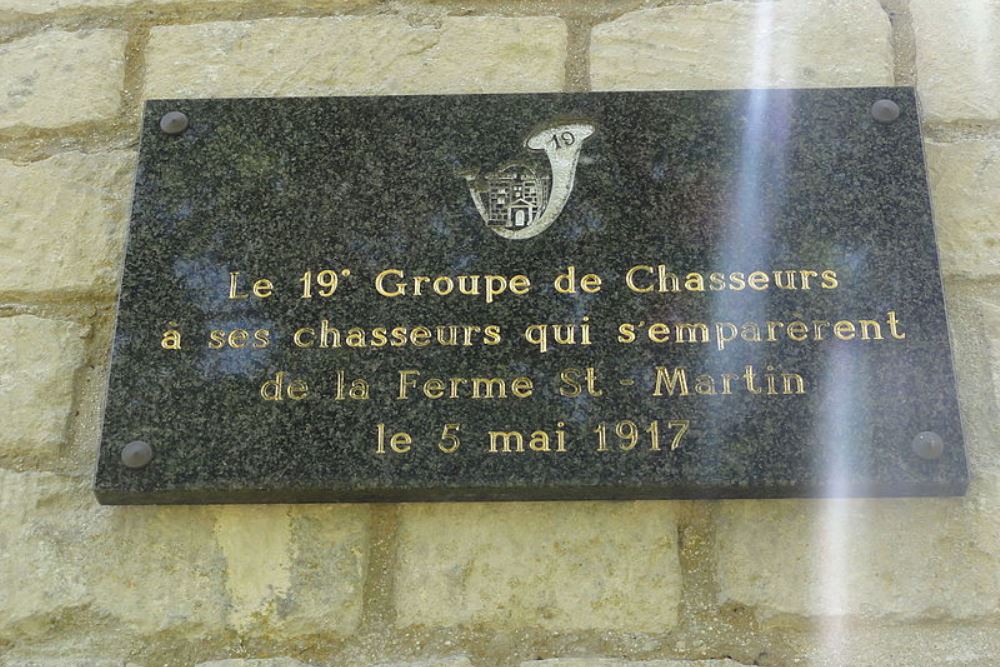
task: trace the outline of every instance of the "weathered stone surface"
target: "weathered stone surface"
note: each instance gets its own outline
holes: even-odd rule
[[[821,667],[839,667],[846,666],[883,667],[947,665],[951,667],[995,667],[1000,649],[1000,635],[995,624],[957,623],[937,623],[904,625],[860,623],[843,626],[827,626],[823,633],[812,632],[794,642],[802,648],[796,652],[798,660],[788,664],[800,664]]]
[[[50,30],[42,33],[0,45],[0,69],[4,74],[0,81],[0,130],[11,128],[57,128],[83,123],[111,120],[119,111],[124,83],[124,63],[126,32],[117,30],[101,30],[73,32]]]
[[[740,663],[728,659],[714,660],[659,660],[633,661],[614,658],[557,658],[541,660],[522,662],[520,667],[740,667]]]
[[[361,616],[363,587],[368,555],[368,508],[364,506],[291,507],[278,505],[261,507],[247,506],[220,507],[216,509],[215,534],[226,558],[226,581],[231,603],[229,614],[230,625],[241,630],[251,629],[263,619],[279,631],[291,636],[325,633],[348,634],[357,628]]]
[[[56,454],[65,440],[73,400],[74,378],[84,362],[84,339],[87,334],[87,328],[70,322],[45,319],[29,315],[0,318],[0,412],[3,416],[3,427],[0,431],[0,455],[35,455],[50,456]]]
[[[994,333],[1000,329],[1000,296],[988,281],[978,282],[946,279],[946,294],[948,301],[948,312],[960,405],[970,470],[977,476],[1000,476],[1000,426],[996,418],[1000,396],[1000,339]]]
[[[0,470],[0,640],[30,636],[50,636],[67,623],[80,628],[99,618],[106,627],[110,618],[116,633],[150,633],[168,630],[196,633],[223,628],[227,602],[223,579],[223,561],[213,538],[211,509],[176,507],[130,508],[126,511],[98,506],[92,497],[88,482],[46,473],[18,473]]]
[[[1000,192],[995,184],[1000,183],[1000,141],[967,141],[945,144],[928,141],[925,145],[943,272],[976,278],[1000,275],[1000,226],[996,223],[1000,215]]]
[[[478,623],[517,627],[539,627],[564,631],[599,629],[660,632],[676,623],[681,584],[677,547],[677,527],[671,504],[662,502],[612,503],[459,505],[455,504],[404,506],[401,516],[399,566],[395,587],[398,624],[438,626]]]
[[[43,14],[71,8],[73,9],[111,7],[129,5],[137,0],[0,0],[0,12],[6,11],[27,14]]]
[[[5,656],[4,667],[142,667],[137,664],[123,659],[103,657],[60,657],[22,658]]]
[[[976,120],[1000,120],[1000,3],[995,0],[970,0],[945,6],[938,0],[911,0],[910,4],[916,41],[916,78],[923,105],[924,119],[930,121]]]
[[[177,4],[177,0],[0,0],[0,12],[10,12],[37,15],[69,10],[75,11],[125,7],[137,5],[164,5]],[[267,4],[273,9],[298,8],[305,6],[315,6],[327,9],[341,9],[366,4],[371,0],[269,0]],[[261,4],[259,0],[197,0],[198,4],[206,7],[219,6],[251,6]]]
[[[428,25],[412,26],[399,16],[312,18],[298,18],[158,27],[151,31],[145,82],[146,98],[359,94],[522,92],[558,90],[563,84],[566,43],[566,25],[558,18],[449,17],[441,19],[440,27]]]
[[[97,292],[110,293],[116,288],[126,223],[126,210],[133,165],[133,154],[122,150],[103,154],[64,153],[42,161],[22,165],[0,159],[0,213],[4,221],[0,228],[0,266],[3,276],[0,292],[24,294],[51,292]]]
[[[469,658],[463,655],[456,655],[444,657],[425,659],[415,661],[395,662],[379,663],[371,667],[474,667]]]
[[[845,0],[837,3],[789,1],[754,3],[727,0],[699,5],[683,5],[630,12],[613,21],[597,25],[592,31],[590,57],[591,82],[594,90],[677,89],[889,85],[893,79],[893,58],[889,20],[876,0]]]
[[[272,621],[286,635],[302,635],[324,633],[348,634],[358,629],[363,609],[363,588],[368,567],[370,508],[364,505],[327,505],[289,508],[293,549],[290,580],[291,596],[278,606],[278,612]]]
[[[276,658],[254,659],[230,659],[198,663],[195,667],[310,667],[309,664],[289,657],[274,657]]]
[[[991,365],[995,396],[996,400],[1000,402],[1000,338],[994,337],[990,339]],[[995,303],[982,303],[981,305],[984,318],[983,325],[989,331],[1000,331],[1000,300]]]
[[[1000,549],[1000,488],[995,477],[983,475],[974,481],[966,498],[942,499],[861,499],[818,501],[738,501],[721,503],[717,528],[720,600],[755,607],[762,616],[789,614],[819,617],[849,615],[903,619],[976,619],[1000,614],[1000,572],[995,555]]]

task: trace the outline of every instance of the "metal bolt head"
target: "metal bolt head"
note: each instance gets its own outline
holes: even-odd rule
[[[149,444],[143,441],[133,441],[124,446],[121,452],[121,458],[122,462],[126,467],[134,469],[142,468],[149,464],[153,457],[153,449]]]
[[[160,120],[160,128],[165,134],[176,135],[182,133],[188,128],[189,124],[188,118],[184,113],[177,111],[170,111],[162,116]]]
[[[944,449],[944,442],[940,435],[934,432],[928,431],[917,433],[911,444],[912,449],[917,456],[927,460],[936,460],[942,456]]]
[[[900,116],[900,108],[894,101],[887,99],[879,99],[871,106],[871,113],[875,120],[884,123],[889,123],[895,121]]]

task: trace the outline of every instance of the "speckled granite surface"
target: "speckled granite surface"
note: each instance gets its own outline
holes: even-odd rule
[[[146,111],[96,484],[98,498],[107,503],[703,497],[962,494],[967,476],[915,104],[909,88],[882,89],[152,101]],[[503,238],[483,221],[464,175],[481,170],[474,187],[504,215],[538,216],[558,195],[544,153],[523,146],[533,132],[562,123],[587,124],[596,132],[580,144],[572,189],[552,227],[529,239]],[[526,275],[532,284],[522,296],[508,290],[487,303],[484,295],[382,296],[374,288],[375,277],[388,268],[408,276]],[[603,281],[597,293],[558,294],[552,281],[570,265]],[[576,345],[556,344],[558,329],[546,328],[548,351],[524,339],[528,326],[575,324]],[[138,439],[153,447],[153,461],[137,470],[121,464],[122,446]],[[940,435],[944,453],[931,461],[913,453],[913,438],[926,430]],[[339,374],[369,382],[367,400],[336,399]],[[471,399],[472,378],[500,378],[508,397]],[[160,116],[173,109],[187,113],[191,127],[176,137],[159,131]],[[894,122],[876,122],[869,108],[882,97],[896,101],[902,113]],[[678,342],[678,324],[702,324],[707,342]],[[281,372],[283,401],[262,399],[262,385]],[[337,291],[323,299],[318,271],[338,271]],[[658,292],[660,264],[680,280],[678,291]],[[524,452],[504,452],[502,432],[524,434]],[[340,347],[319,345],[323,321],[341,332]],[[247,295],[260,277],[272,281],[267,299]],[[514,397],[517,376],[531,379],[531,396]],[[512,182],[489,178],[511,164],[521,171]],[[413,383],[399,399],[400,372],[409,370]],[[304,272],[311,271],[312,297],[302,298]],[[413,441],[399,440],[394,453],[388,438],[404,430]],[[385,424],[384,454],[378,454],[379,424]],[[239,272],[234,294],[230,299],[230,272]],[[583,380],[592,368],[593,393]]]

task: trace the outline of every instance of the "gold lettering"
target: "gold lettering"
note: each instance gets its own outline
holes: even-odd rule
[[[893,338],[900,339],[905,339],[906,334],[898,331],[897,327],[900,323],[897,319],[895,311],[888,311],[887,322],[890,330],[890,334]]]
[[[675,326],[675,337],[678,343],[693,342],[707,343],[709,339],[709,331],[707,326],[703,323],[677,323]]]
[[[881,326],[877,321],[861,319],[857,322],[861,327],[861,336],[862,340],[870,340],[872,337],[869,332],[870,329],[874,331],[874,340],[884,340],[881,331]]]
[[[169,350],[177,350],[181,349],[182,336],[180,332],[177,328],[179,326],[177,322],[171,321],[167,323],[169,328],[163,332],[161,340],[161,348]]]
[[[798,321],[792,321],[794,322],[789,322],[785,328],[786,333],[790,339],[799,342],[807,340],[809,328],[804,322]]]
[[[816,277],[819,275],[816,271],[808,270],[801,270],[800,273],[802,280],[802,290],[810,290],[809,277]]]
[[[252,290],[254,295],[260,298],[266,298],[272,295],[273,291],[273,285],[271,281],[267,279],[260,279],[254,282]]]
[[[718,350],[720,351],[724,350],[726,344],[736,340],[738,334],[738,330],[735,324],[730,322],[720,322],[716,324],[716,339]]]
[[[762,271],[753,271],[747,278],[747,282],[751,289],[758,291],[762,291],[767,289],[770,281],[770,276]]]
[[[516,431],[507,432],[497,431],[489,431],[490,443],[489,453],[498,453],[499,450],[506,454],[512,452],[511,443],[516,443],[513,451],[520,452],[524,452],[524,440],[522,434]],[[502,449],[497,448],[502,443]]]
[[[523,376],[518,376],[512,379],[510,388],[512,395],[520,399],[529,398],[533,392],[533,383],[530,378]]]
[[[855,336],[855,326],[853,322],[841,320],[836,322],[834,325],[834,334],[838,339],[847,341],[853,339]]]
[[[412,388],[416,387],[416,381],[410,377],[421,375],[420,372],[416,370],[404,370],[399,372],[399,383],[398,400],[408,399],[408,390]]]
[[[471,378],[472,390],[472,399],[478,399],[483,398],[490,399],[494,398],[494,388],[497,389],[497,398],[506,398],[506,382],[499,378]]]
[[[702,274],[693,272],[688,274],[685,279],[685,290],[690,291],[704,291],[704,280]]]
[[[674,369],[672,374],[667,367],[656,366],[655,370],[656,374],[653,396],[663,396],[663,388],[666,388],[668,395],[673,396],[676,390],[680,396],[685,396],[689,395],[687,380],[686,369],[678,367]]]
[[[237,283],[240,272],[230,272],[229,277],[230,277],[228,299],[244,299],[248,298],[248,293],[239,294],[238,292]]]
[[[635,274],[641,271],[652,274],[654,270],[652,266],[644,265],[637,265],[630,268],[626,273],[625,279],[627,287],[632,291],[638,293],[648,293],[653,291],[654,287],[651,285],[643,287],[638,286],[635,282]]]
[[[670,337],[670,328],[668,324],[658,322],[650,325],[647,331],[647,335],[650,341],[657,343],[665,343],[669,341]]]
[[[390,277],[401,279],[405,276],[404,272],[398,269],[386,269],[379,273],[375,279],[375,287],[377,292],[382,295],[388,297],[393,297],[400,296],[405,294],[405,286],[400,283],[396,283],[393,290],[387,290],[384,285],[384,281]]]
[[[822,273],[822,282],[821,287],[824,289],[833,289],[837,288],[839,284],[837,278],[837,273],[833,270],[824,270]]]

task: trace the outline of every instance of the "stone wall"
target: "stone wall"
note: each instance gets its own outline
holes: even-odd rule
[[[135,665],[344,665],[593,667],[783,665],[996,665],[1000,652],[1000,448],[996,420],[1000,345],[1000,0],[623,0],[398,0],[0,0],[0,664],[24,666]],[[100,507],[90,491],[141,106],[147,96],[254,96],[885,85],[916,85],[923,104],[927,153],[973,480],[965,498],[875,500],[158,507]]]

